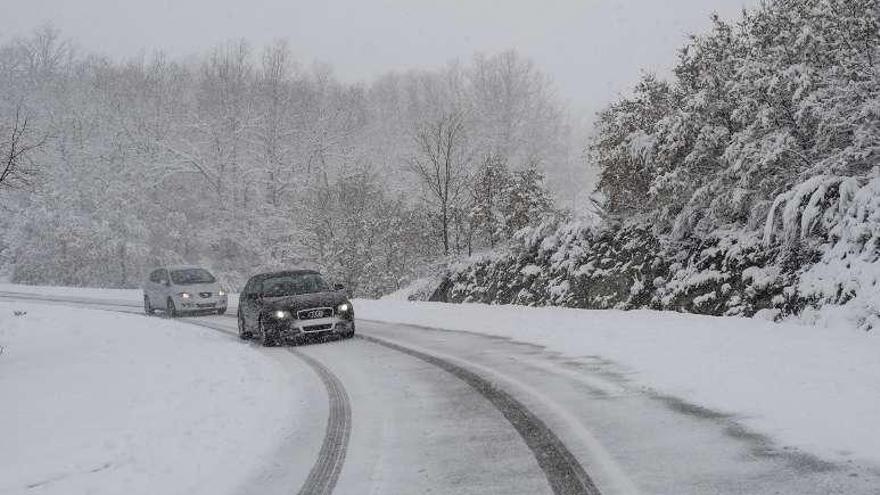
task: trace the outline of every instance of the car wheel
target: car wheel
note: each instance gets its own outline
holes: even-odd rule
[[[351,325],[351,329],[347,332],[340,334],[341,338],[344,339],[350,339],[354,337],[355,333],[355,327],[353,322]]]
[[[253,337],[252,333],[246,330],[246,324],[242,315],[239,312],[238,319],[238,330],[239,338],[243,340],[248,340]]]
[[[227,308],[224,307],[224,308],[217,309],[216,313],[219,315],[222,315],[226,313]]]
[[[169,297],[166,303],[166,313],[168,317],[174,318],[178,316],[178,313],[174,304],[173,300]]]
[[[147,295],[144,295],[144,311],[146,315],[153,315],[155,311],[155,310],[152,306]]]
[[[262,318],[258,322],[259,330],[259,344],[265,347],[268,347],[276,345],[276,339],[272,336],[268,335],[266,330],[264,326]]]

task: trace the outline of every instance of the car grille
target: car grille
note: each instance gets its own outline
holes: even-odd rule
[[[199,303],[198,302],[197,307],[202,308],[207,308],[214,307],[217,305],[214,303]]]
[[[212,293],[210,292],[200,292],[199,295],[203,298],[207,298],[211,297]]]
[[[301,320],[309,320],[330,317],[334,314],[332,308],[311,308],[309,309],[301,310],[297,312],[297,318]]]
[[[303,332],[315,332],[326,331],[331,329],[333,325],[331,324],[323,324],[317,325],[307,326],[303,327]]]

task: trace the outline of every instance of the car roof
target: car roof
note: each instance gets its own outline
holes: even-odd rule
[[[210,272],[208,269],[197,265],[170,265],[166,266],[162,266],[157,268],[158,269],[174,270],[197,269],[203,269]]]
[[[275,276],[292,275],[297,275],[312,274],[321,275],[318,271],[307,269],[296,269],[294,270],[287,270],[272,272],[266,272],[254,275],[250,279],[257,280],[261,280]]]

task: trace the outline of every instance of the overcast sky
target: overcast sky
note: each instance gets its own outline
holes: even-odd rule
[[[675,49],[683,43],[687,34],[707,29],[711,11],[734,19],[744,5],[753,5],[757,0],[455,0],[438,1],[416,0],[238,0],[1,0],[3,14],[0,18],[0,40],[27,33],[41,24],[51,23],[81,47],[120,58],[160,49],[178,57],[193,54],[229,39],[246,38],[257,47],[278,38],[287,39],[301,62],[320,61],[331,65],[336,75],[346,81],[368,80],[386,71],[434,67],[456,58],[466,60],[476,52],[490,53],[512,48],[533,59],[555,82],[559,95],[580,109],[593,113],[633,82],[644,68],[663,73],[674,60]]]

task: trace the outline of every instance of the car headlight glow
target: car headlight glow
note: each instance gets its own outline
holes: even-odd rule
[[[217,296],[225,296],[226,294],[227,293],[222,290],[219,290],[217,294],[219,295]]]
[[[337,307],[337,311],[341,313],[343,313],[347,312],[351,309],[351,305],[348,303],[343,303],[338,306]]]
[[[285,319],[289,317],[290,317],[290,313],[287,311],[281,310],[277,310],[272,313],[272,316],[278,319]]]
[[[183,299],[188,299],[192,296],[189,293],[183,292],[178,295]]]

